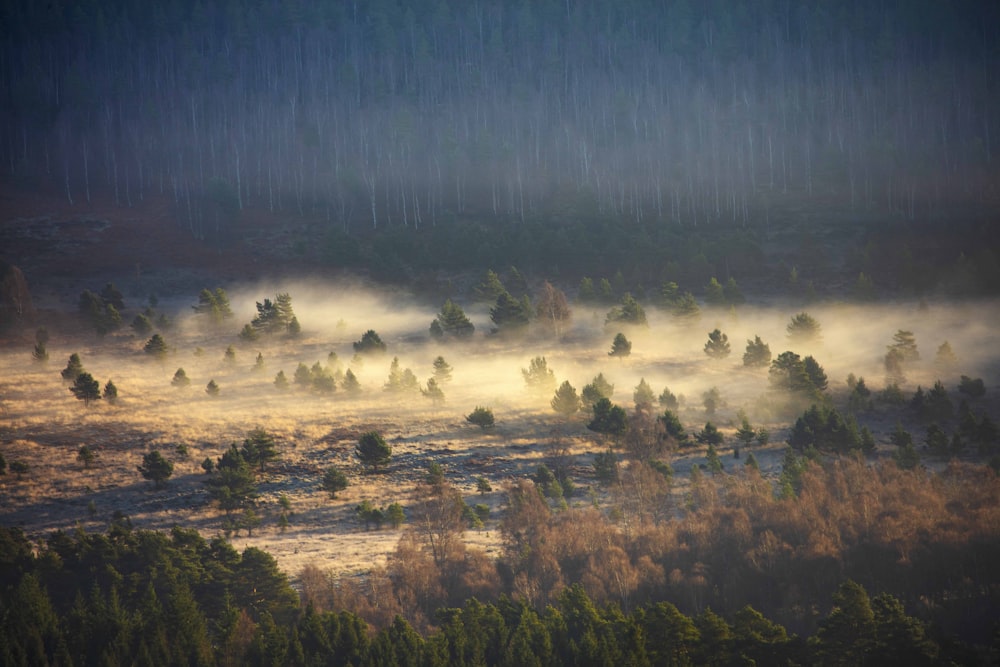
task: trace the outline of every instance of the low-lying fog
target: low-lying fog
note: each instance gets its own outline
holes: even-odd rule
[[[197,298],[169,300],[174,326],[162,334],[173,351],[164,362],[155,361],[141,351],[146,337],[131,336],[127,327],[102,341],[88,337],[89,345],[55,336],[49,345],[50,361],[44,369],[32,363],[29,352],[8,353],[4,366],[25,371],[36,385],[53,385],[51,396],[10,417],[28,417],[50,411],[61,419],[78,419],[74,401],[57,376],[71,352],[80,352],[85,369],[103,384],[110,378],[119,388],[122,404],[143,411],[145,418],[159,418],[165,431],[191,426],[190,437],[199,441],[235,438],[254,425],[280,424],[294,432],[296,420],[305,415],[335,424],[340,417],[375,425],[381,420],[404,422],[407,415],[426,414],[461,426],[464,415],[478,405],[493,407],[501,434],[504,422],[535,411],[559,419],[549,406],[552,391],[541,395],[528,392],[521,372],[535,356],[544,356],[558,383],[567,380],[579,391],[600,372],[616,387],[612,400],[631,410],[634,387],[644,378],[657,397],[666,387],[682,399],[681,418],[689,426],[705,422],[702,394],[716,386],[725,405],[713,420],[727,425],[740,407],[755,421],[787,424],[789,416],[767,411],[768,381],[766,369],[747,369],[741,363],[747,340],[758,336],[771,347],[772,358],[787,350],[816,357],[829,378],[829,392],[846,391],[848,374],[863,377],[873,391],[885,386],[884,355],[898,329],[913,332],[921,359],[906,366],[905,395],[940,378],[953,393],[962,374],[982,378],[990,390],[997,385],[1000,355],[994,343],[1000,315],[995,302],[849,305],[831,304],[760,308],[747,305],[724,311],[703,310],[699,322],[683,326],[669,314],[647,306],[648,327],[605,326],[606,307],[574,306],[572,321],[558,336],[537,325],[519,338],[490,335],[489,307],[457,299],[477,328],[471,340],[438,342],[427,331],[440,306],[419,305],[410,299],[346,283],[262,285],[229,290],[234,317],[215,329],[190,309]],[[256,314],[255,303],[287,291],[302,329],[299,338],[275,337],[244,344],[236,335]],[[454,368],[452,382],[442,385],[446,401],[439,406],[417,393],[402,395],[383,392],[393,357],[424,386],[439,354]],[[311,394],[294,386],[293,376],[299,362],[311,366],[317,362],[333,371],[351,369],[361,383],[362,394],[350,398],[339,384],[334,394]],[[805,309],[821,325],[821,340],[805,345],[791,345],[785,332],[792,316]],[[352,346],[369,328],[377,331],[388,347],[386,355],[355,358]],[[717,328],[728,336],[732,354],[718,361],[703,352],[710,330]],[[621,359],[608,356],[613,336],[622,330],[632,343],[631,357]],[[936,362],[937,349],[947,340],[958,360],[947,367]],[[183,390],[170,386],[176,369],[184,368],[192,384]],[[284,394],[273,386],[277,371],[283,371],[292,387]],[[204,388],[211,378],[221,387],[219,397],[210,398]],[[225,349],[232,344],[236,352],[235,362],[224,361]],[[209,422],[209,432],[195,433],[195,421]],[[253,370],[258,352],[264,356],[264,370]],[[17,388],[9,386],[8,399],[16,400]],[[137,309],[129,308],[124,321],[129,322]]]

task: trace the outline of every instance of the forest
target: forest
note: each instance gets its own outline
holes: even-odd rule
[[[634,0],[74,1],[0,1],[0,664],[715,665],[996,664],[1000,658],[1000,362],[994,343],[1000,317],[999,177],[992,153],[1000,135],[1000,4],[970,0],[758,0]]]

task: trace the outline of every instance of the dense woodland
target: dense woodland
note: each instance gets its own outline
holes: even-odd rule
[[[789,223],[819,236],[848,223],[909,226],[909,248],[892,241],[888,257],[876,241],[855,267],[886,288],[896,281],[886,266],[904,265],[917,289],[932,287],[943,268],[968,291],[996,284],[995,246],[978,222],[996,206],[997,82],[1000,16],[994,3],[976,1],[800,2],[513,2],[270,2],[235,0],[226,3],[44,2],[9,0],[0,7],[0,151],[6,177],[25,187],[46,187],[77,203],[99,195],[126,207],[153,196],[170,200],[176,223],[221,246],[241,237],[239,221],[248,209],[322,222],[328,232],[324,260],[335,266],[361,266],[381,278],[405,280],[412,271],[510,265],[570,272],[627,270],[631,287],[677,281],[760,272],[759,236]],[[944,219],[969,225],[963,243],[945,242],[933,230],[912,226]]]

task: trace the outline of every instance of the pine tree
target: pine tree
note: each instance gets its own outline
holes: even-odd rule
[[[171,381],[171,385],[178,388],[183,388],[190,385],[191,381],[183,368],[178,368],[175,373]]]
[[[75,379],[70,389],[71,393],[79,400],[84,401],[85,405],[89,405],[90,402],[101,398],[100,383],[92,377],[90,373],[85,372],[81,372]]]
[[[61,373],[61,377],[65,380],[72,382],[76,379],[78,375],[84,372],[80,356],[76,353],[72,353],[69,358],[66,368]]]
[[[553,371],[548,368],[546,359],[543,355],[530,360],[529,364],[529,368],[520,370],[528,388],[537,392],[546,393],[553,390],[556,384],[556,379]]]
[[[378,432],[371,431],[364,434],[360,437],[355,451],[356,455],[363,466],[377,472],[379,468],[388,464],[391,458],[392,453],[392,449]]]
[[[470,414],[466,416],[466,421],[479,427],[483,430],[495,426],[495,418],[492,409],[487,407],[477,406]]]
[[[612,404],[608,398],[602,398],[594,404],[594,413],[593,418],[586,428],[592,431],[618,438],[625,434],[628,427],[628,420],[626,411],[619,406]]]
[[[586,405],[591,406],[603,398],[610,399],[614,393],[614,385],[608,382],[603,375],[603,373],[599,373],[590,383],[584,386],[581,393],[582,398]]]
[[[679,409],[679,399],[672,393],[668,387],[665,387],[663,391],[658,398],[659,405],[668,410],[675,411]]]
[[[46,349],[45,343],[39,342],[35,344],[32,354],[32,357],[35,362],[44,363],[48,361],[49,355]]]
[[[643,308],[630,293],[625,293],[622,298],[620,304],[607,313],[605,324],[618,323],[628,324],[640,326],[648,326],[646,314]]]
[[[477,300],[482,302],[491,303],[495,302],[501,294],[507,291],[496,273],[492,270],[488,270],[482,281],[474,288],[474,294]]]
[[[633,397],[636,410],[640,412],[647,412],[652,410],[656,398],[652,388],[642,377],[639,384],[634,389]]]
[[[258,465],[260,472],[264,473],[266,464],[278,459],[280,455],[274,436],[263,429],[258,427],[249,432],[243,442],[240,453],[250,466]]]
[[[467,338],[473,335],[475,328],[460,306],[448,299],[444,304],[438,316],[432,323],[431,330],[432,336],[441,339],[446,337]]]
[[[357,395],[361,390],[360,384],[357,378],[351,369],[348,369],[345,373],[342,384],[342,387],[347,394],[352,395]]]
[[[580,408],[580,399],[576,391],[568,381],[564,381],[556,391],[555,395],[550,403],[552,408],[558,413],[568,417],[576,413]]]
[[[490,310],[491,321],[496,325],[496,332],[503,333],[517,333],[523,331],[530,321],[530,310],[526,310],[524,303],[516,299],[505,290],[497,298],[495,304]]]
[[[631,354],[632,344],[624,335],[625,334],[618,332],[613,341],[611,350],[608,356],[623,358],[628,356]]]
[[[380,354],[385,352],[387,348],[386,344],[382,340],[374,330],[369,330],[365,332],[360,340],[353,343],[353,347],[356,353],[364,355]]]
[[[158,333],[156,333],[146,342],[143,348],[144,352],[152,357],[162,361],[167,356],[169,349],[163,337]]]
[[[685,324],[692,325],[700,319],[700,309],[693,295],[689,292],[686,292],[678,298],[671,308],[671,313],[674,318]]]
[[[115,384],[114,384],[110,378],[106,383],[103,389],[103,397],[109,404],[113,405],[117,403],[118,397],[118,390]]]
[[[218,384],[214,379],[210,379],[206,386],[206,392],[210,397],[214,397],[218,396],[220,392],[220,388]]]
[[[287,378],[283,371],[284,370],[279,370],[274,379],[273,385],[280,391],[284,391],[288,389],[289,385]]]
[[[443,356],[439,356],[434,359],[433,366],[433,375],[439,384],[443,384],[451,381],[452,377],[452,368],[446,361]]]
[[[143,478],[154,482],[155,489],[162,488],[173,472],[173,464],[162,456],[158,450],[153,450],[143,456],[142,464],[137,467]]]
[[[426,397],[436,404],[444,403],[444,394],[437,382],[435,378],[429,378],[426,384],[426,388],[421,390],[422,395]]]
[[[754,340],[747,340],[746,350],[743,356],[743,366],[753,368],[761,368],[769,366],[772,360],[771,351],[769,345],[763,342],[759,336],[755,336]]]
[[[793,344],[802,344],[814,342],[818,342],[821,338],[821,328],[819,323],[811,316],[805,312],[801,312],[793,316],[786,328],[789,342]]]
[[[721,359],[727,357],[731,351],[727,335],[723,333],[718,329],[715,329],[708,334],[709,338],[704,347],[704,350],[707,355],[715,359]]]
[[[147,315],[141,313],[136,315],[130,325],[130,327],[137,336],[144,337],[152,331],[153,327],[152,323]]]
[[[716,278],[712,277],[706,286],[704,298],[707,305],[717,307],[725,306],[726,302],[723,288]]]
[[[346,475],[339,469],[335,466],[330,466],[324,473],[321,485],[324,491],[330,494],[331,499],[336,498],[336,494],[348,487],[348,480]]]

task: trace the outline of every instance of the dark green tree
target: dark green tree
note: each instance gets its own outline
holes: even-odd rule
[[[721,445],[724,441],[724,436],[712,422],[707,422],[702,430],[695,434],[695,437],[698,442],[702,444],[713,445]]]
[[[32,357],[35,362],[44,363],[48,361],[49,357],[45,343],[37,342],[34,346],[32,354]]]
[[[348,487],[348,481],[347,477],[340,469],[335,466],[330,466],[324,473],[322,480],[322,486],[323,490],[330,494],[330,498],[336,498],[336,494]]]
[[[152,331],[153,325],[148,316],[144,314],[140,313],[131,322],[130,327],[137,336],[144,337]]]
[[[672,440],[678,445],[683,446],[689,444],[689,437],[679,419],[675,413],[667,409],[659,419],[663,426],[666,437]]]
[[[76,379],[78,375],[84,372],[80,356],[76,353],[72,353],[69,358],[66,368],[61,373],[61,377],[65,380],[72,382]]]
[[[601,398],[593,406],[594,414],[593,419],[588,423],[587,428],[592,431],[610,436],[617,439],[624,435],[628,427],[628,419],[626,411],[619,406],[612,404],[609,398]]]
[[[178,368],[175,373],[171,381],[171,385],[175,387],[181,388],[189,386],[191,383],[190,379],[183,368]]]
[[[92,401],[101,399],[101,392],[100,383],[96,380],[88,372],[81,372],[75,379],[70,389],[71,393],[79,400],[83,400],[86,406]]]
[[[360,340],[353,343],[353,348],[357,354],[368,355],[385,353],[387,346],[373,329],[365,332]]]
[[[77,457],[77,461],[81,463],[84,467],[89,469],[95,458],[94,451],[86,445],[82,445],[78,450]]]
[[[392,453],[392,449],[378,432],[370,431],[361,436],[355,450],[355,453],[362,465],[374,472],[378,472],[379,468],[388,464],[391,458]]]
[[[494,305],[490,310],[491,321],[495,324],[495,331],[499,333],[517,333],[523,331],[528,324],[531,316],[530,311],[525,309],[525,304],[511,296],[508,292],[504,291],[497,298]]]
[[[688,325],[692,325],[700,319],[700,309],[697,302],[694,297],[690,292],[686,292],[680,296],[670,309],[672,316],[677,320]]]
[[[169,349],[163,337],[158,333],[156,333],[145,343],[143,349],[146,354],[160,361],[164,360],[169,352]]]
[[[715,277],[712,277],[705,288],[704,300],[707,305],[717,307],[722,307],[727,303],[722,285],[718,281]]]
[[[606,316],[605,324],[619,323],[640,326],[648,326],[646,314],[643,308],[630,293],[625,293],[622,298],[620,304],[612,309]]]
[[[153,450],[143,456],[142,464],[137,467],[143,478],[154,482],[154,487],[158,489],[163,487],[168,479],[172,476],[173,470],[173,464],[162,456],[158,450]]]
[[[598,482],[604,485],[612,484],[618,480],[619,468],[617,458],[610,448],[606,452],[596,454],[593,463],[594,472]]]
[[[709,339],[704,346],[704,352],[709,356],[715,359],[721,359],[729,356],[731,350],[727,335],[723,333],[718,329],[715,329],[708,334]]]
[[[608,356],[623,358],[628,356],[631,354],[632,344],[625,336],[622,332],[618,332],[613,341],[611,350]]]
[[[753,368],[763,368],[769,366],[772,360],[771,351],[769,345],[763,342],[759,336],[755,336],[753,341],[747,340],[746,350],[743,356],[743,366]]]
[[[118,390],[116,385],[109,379],[104,386],[102,396],[109,404],[113,405],[117,403],[118,397]]]
[[[614,385],[608,382],[603,375],[603,373],[599,373],[593,380],[582,389],[581,396],[584,403],[591,406],[603,398],[609,399],[613,396],[614,390]]]
[[[230,447],[217,461],[214,467],[214,473],[204,482],[208,488],[210,497],[218,503],[228,516],[235,510],[251,506],[257,495],[256,479],[250,465],[245,459],[234,442]]]
[[[277,460],[280,456],[274,436],[262,428],[258,427],[249,431],[242,444],[241,454],[250,466],[259,466],[260,472],[264,472],[266,464]]]
[[[495,426],[495,419],[494,414],[491,408],[481,406],[477,406],[470,414],[465,417],[466,421],[479,427],[484,430]]]
[[[982,398],[986,393],[986,388],[982,378],[973,379],[963,374],[960,379],[960,383],[958,389],[959,392],[968,396],[973,399]]]
[[[220,392],[220,388],[218,384],[214,379],[210,379],[206,386],[206,392],[210,397],[214,397],[218,396]]]
[[[574,414],[580,409],[581,403],[576,391],[568,381],[564,381],[556,391],[554,396],[550,403],[553,409],[558,413],[568,417]]]
[[[436,338],[441,339],[452,337],[457,338],[469,338],[474,332],[475,328],[460,306],[447,299],[436,319],[431,324],[431,335]]]
[[[499,296],[507,291],[496,273],[492,270],[488,270],[482,281],[474,288],[473,292],[477,301],[488,303],[495,303]]]
[[[825,620],[821,621],[819,630],[813,639],[819,657],[824,664],[837,665],[857,665],[866,664],[866,656],[874,649],[876,638],[876,623],[869,596],[862,586],[850,580],[841,585],[833,598],[834,607]]]

